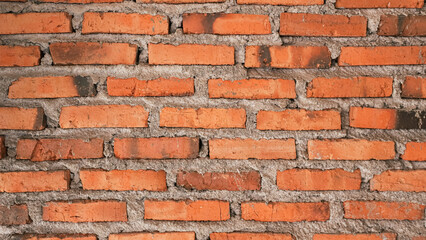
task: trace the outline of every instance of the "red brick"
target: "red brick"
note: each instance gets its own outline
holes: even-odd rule
[[[166,107],[161,110],[160,115],[160,127],[171,127],[194,128],[209,128],[213,129],[226,128],[245,128],[246,116],[246,111],[243,109],[228,109],[206,108],[192,109],[194,108],[172,108]]]
[[[369,233],[367,234],[316,234],[313,236],[313,240],[396,240],[396,234],[392,233]]]
[[[27,205],[23,204],[24,205],[14,205],[10,206],[0,205],[0,225],[10,226],[13,225],[20,225],[27,224],[31,223],[31,220],[29,216],[28,209]]]
[[[329,110],[311,111],[303,109],[288,109],[280,112],[268,111],[259,111],[257,115],[257,129],[264,130],[289,130],[293,131],[300,130],[336,130],[341,129],[341,119],[340,112],[336,110]]]
[[[224,0],[138,0],[135,2],[146,3],[158,3],[175,4],[181,4],[198,3],[222,3],[226,1]]]
[[[211,233],[210,235],[210,239],[213,240],[293,240],[293,238],[290,234],[268,233],[260,233],[238,232],[233,232],[231,233]]]
[[[334,78],[316,78],[311,81],[308,85],[307,90],[307,97],[320,98],[348,98],[383,97],[391,97],[393,89],[393,79],[388,77],[377,78],[375,77],[365,77],[343,78],[336,77]],[[337,88],[340,91],[336,91]]]
[[[320,5],[324,4],[324,0],[237,0],[237,3],[240,4],[253,4],[272,5],[286,5],[290,6],[299,5]]]
[[[127,222],[127,211],[125,202],[114,201],[83,201],[68,203],[70,202],[47,202],[45,206],[43,206],[43,221],[60,222],[71,222],[75,223],[84,222]]]
[[[121,105],[97,105],[93,106],[74,106],[62,107],[59,122],[61,128],[121,128],[139,128],[148,126],[148,117],[149,113],[141,106]]]
[[[279,68],[329,68],[331,65],[331,54],[328,48],[324,46],[246,46],[245,63],[245,67],[250,68],[266,67]]]
[[[426,240],[426,236],[415,236],[417,237],[413,237],[412,240]]]
[[[331,139],[327,140],[308,140],[308,151],[309,159],[314,160],[383,160],[391,160],[395,158],[395,146],[394,142],[390,142],[372,141],[357,139]]]
[[[404,160],[409,161],[426,161],[426,142],[408,142],[405,147],[406,147],[404,154],[400,157]]]
[[[97,240],[97,239],[96,235],[76,234],[50,234],[46,235],[25,235],[18,238],[15,240]]]
[[[209,98],[221,98],[244,99],[273,99],[292,98],[296,98],[295,83],[293,80],[276,79],[246,79],[230,81],[231,80],[214,79],[210,79],[208,82]]]
[[[382,15],[381,18],[379,27],[378,31],[378,35],[387,36],[426,36],[426,16],[417,15],[410,15],[406,16],[402,15]]]
[[[4,136],[0,136],[0,159],[1,159],[7,156],[7,151],[5,145],[5,138]]]
[[[312,191],[355,190],[359,190],[361,186],[361,173],[359,169],[353,172],[349,172],[342,169],[318,170],[320,169],[291,169],[283,171],[277,171],[277,184],[278,188],[282,190],[303,191]]]
[[[195,233],[193,232],[166,232],[162,233],[156,232],[152,233],[144,232],[142,233],[128,233],[112,234],[109,236],[109,240],[133,240],[137,239],[140,240],[195,240]]]
[[[63,159],[86,159],[103,158],[103,139],[92,139],[88,140],[80,139],[20,139],[17,144],[17,152],[16,159],[28,159],[32,161],[47,161]]]
[[[167,191],[166,178],[166,173],[163,171],[141,170],[113,170],[109,171],[98,169],[88,169],[86,170],[80,170],[80,177],[84,190],[96,190],[119,191],[141,191],[145,190],[152,191]]]
[[[241,204],[241,215],[242,219],[247,220],[251,220],[265,222],[290,222],[313,221],[326,221],[330,218],[330,213],[329,204],[326,202],[298,203],[275,202],[267,204],[262,202],[245,202]]]
[[[201,200],[193,201],[189,200],[183,201],[165,201],[149,200],[145,200],[144,204],[145,206],[145,213],[144,220],[159,220],[182,221],[224,221],[230,219],[230,213],[229,202],[224,201],[212,200]]]
[[[426,78],[419,77],[407,76],[403,85],[402,86],[402,91],[401,96],[404,98],[426,98]]]
[[[161,138],[132,138],[114,139],[114,153],[117,158],[124,159],[190,159],[198,157],[199,147],[199,138],[179,137],[171,138],[163,137]]]
[[[252,171],[250,172],[227,172],[223,173],[213,172],[207,172],[202,174],[197,172],[178,172],[176,182],[178,186],[181,186],[189,190],[220,190],[237,191],[260,190],[261,186],[261,177],[259,173],[260,172]]]
[[[113,3],[122,2],[125,0],[38,0],[36,1],[43,2],[61,3],[79,4],[97,3]]]
[[[250,139],[238,139],[213,139],[209,140],[209,155],[211,159],[262,159],[266,160],[281,159],[296,159],[296,154],[295,139],[262,139],[258,140]]]
[[[44,114],[44,110],[41,108],[28,108],[6,107],[0,107],[0,129],[25,130],[43,130],[46,125],[46,120]]]
[[[261,34],[271,34],[271,26],[268,15],[263,15],[224,13],[214,13],[208,14],[204,13],[190,13],[183,15],[183,29],[184,33],[195,34],[217,34],[221,35],[236,34],[248,34],[252,35]]]
[[[342,47],[340,56],[338,60],[338,66],[355,66],[378,65],[419,65],[426,64],[426,46],[379,46],[377,47]]]
[[[235,65],[234,54],[234,47],[227,46],[223,45],[210,45],[188,44],[175,45],[159,44],[148,44],[148,52],[149,64],[154,65],[224,65]]]
[[[149,35],[168,34],[169,30],[168,31],[169,24],[167,16],[156,15],[156,16],[146,14],[128,13],[104,12],[85,12],[82,28],[82,34],[99,33],[108,33],[131,34],[145,34]]]
[[[373,108],[355,107],[351,107],[349,112],[350,120],[350,126],[357,128],[364,128],[387,129],[395,129],[397,121],[397,111],[394,109],[379,109]]]
[[[107,82],[108,94],[111,96],[128,96],[139,97],[180,96],[189,96],[194,94],[194,79],[191,78],[183,79],[173,77],[169,78],[159,78],[151,80],[142,80],[135,78],[121,79],[112,77],[108,77]]]
[[[23,67],[36,66],[40,64],[41,54],[39,46],[14,46],[0,45],[0,67]]]
[[[355,1],[351,0],[337,0],[336,3],[336,7],[339,8],[422,8],[424,3],[424,0],[359,0]]]
[[[351,37],[366,36],[367,30],[367,19],[362,16],[355,16],[349,17],[342,15],[326,15],[302,13],[281,13],[280,20],[280,35],[289,36],[319,36],[342,37]]]
[[[389,170],[373,177],[370,182],[370,191],[394,191],[417,192],[426,192],[426,170],[413,170],[409,171],[399,170]]]
[[[70,171],[66,170],[61,170],[57,171],[44,171],[10,172],[0,172],[0,192],[16,193],[23,192],[34,192],[57,191],[65,191],[69,189],[70,179]]]
[[[70,33],[73,31],[71,22],[72,16],[67,13],[63,12],[54,12],[52,13],[23,13],[19,14],[13,13],[8,13],[0,14],[0,22],[2,22],[2,25],[0,25],[0,34],[19,34],[42,33]]]
[[[138,47],[136,45],[125,43],[109,43],[87,42],[59,42],[50,44],[50,51],[54,65],[78,65],[93,64],[116,65],[120,64],[129,65],[134,65],[136,61]]]
[[[425,206],[420,204],[415,203],[401,202],[390,202],[368,201],[345,201],[343,204],[345,213],[344,217],[348,219],[360,219],[383,220],[387,219],[390,220],[420,220],[424,218],[424,214]]]

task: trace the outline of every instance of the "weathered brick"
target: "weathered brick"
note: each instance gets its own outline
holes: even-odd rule
[[[279,68],[329,68],[331,65],[331,54],[328,48],[324,46],[247,46],[245,56],[245,67],[250,68],[266,67]]]
[[[109,43],[87,42],[59,42],[50,44],[50,52],[55,65],[91,65],[95,64],[112,65],[124,64],[125,65],[133,65],[136,63],[137,49],[138,49],[136,45],[125,43]]]
[[[159,220],[182,221],[224,221],[230,219],[230,211],[229,202],[224,201],[212,200],[201,200],[193,201],[189,200],[183,201],[165,201],[149,200],[144,200],[145,211],[144,220]]]
[[[234,47],[222,45],[210,45],[188,44],[175,45],[161,44],[148,44],[148,60],[150,65],[234,65],[235,62],[234,57]]]
[[[184,33],[195,34],[217,34],[221,35],[242,34],[248,34],[252,35],[261,34],[271,34],[271,26],[268,15],[241,14],[227,13],[214,13],[208,14],[204,13],[190,13],[188,14],[183,14],[183,29]]]
[[[13,240],[97,240],[97,239],[96,235],[82,234],[55,234],[41,235],[37,235],[25,234],[27,235],[17,236],[14,237]]]
[[[128,233],[112,234],[109,236],[109,240],[136,240],[134,239],[143,240],[195,240],[195,233],[193,232],[163,232],[165,233],[156,232],[152,233],[144,232],[142,233]]]
[[[336,3],[336,7],[339,8],[422,8],[424,4],[424,0],[359,0],[355,1],[351,0],[337,0]]]
[[[70,179],[70,171],[66,170],[60,170],[56,171],[39,171],[5,172],[0,172],[0,192],[16,193],[23,192],[34,192],[57,191],[65,191],[69,189]]]
[[[84,190],[96,190],[119,191],[141,191],[145,190],[152,191],[167,191],[166,178],[166,174],[164,171],[142,170],[114,170],[108,171],[100,169],[85,169],[80,171],[80,177]]]
[[[346,201],[343,203],[345,215],[344,213],[344,217],[348,219],[360,219],[383,220],[387,219],[390,220],[420,220],[424,218],[424,214],[425,206],[420,204],[415,203],[401,202],[390,202],[368,201]]]
[[[355,66],[378,65],[419,65],[426,64],[426,46],[378,46],[376,47],[342,47],[340,56],[338,60],[338,66]]]
[[[142,106],[120,105],[97,105],[93,106],[74,106],[62,107],[59,122],[61,128],[121,128],[140,128],[148,126],[148,117],[149,113]]]
[[[404,98],[426,98],[426,78],[419,77],[407,76],[404,83],[402,85],[402,91],[401,96]]]
[[[349,17],[342,15],[326,15],[302,13],[281,13],[280,20],[280,35],[289,36],[318,36],[341,37],[357,37],[366,36],[367,32],[367,18],[360,16],[353,16]]]
[[[166,16],[132,13],[101,12],[85,12],[82,27],[82,34],[99,33],[108,33],[131,34],[145,34],[149,35],[168,34],[169,22]]]
[[[65,12],[53,12],[51,13],[22,13],[18,14],[14,13],[8,13],[0,14],[0,22],[3,22],[0,26],[0,34],[19,34],[42,33],[70,33],[73,31],[71,22],[72,16]]]
[[[412,170],[408,171],[400,170],[389,170],[373,177],[370,182],[370,191],[394,191],[417,192],[426,192],[426,170]]]
[[[25,67],[36,66],[40,64],[41,54],[39,46],[14,46],[0,45],[0,67]]]
[[[316,234],[313,236],[313,240],[396,240],[396,234],[392,233],[369,233],[367,234]]]
[[[103,158],[103,139],[92,139],[88,140],[80,139],[20,139],[17,144],[17,152],[16,159],[29,159],[32,161],[47,161],[63,159],[84,159]]]
[[[7,151],[5,145],[5,138],[4,136],[0,136],[0,159],[1,159],[7,156]]]
[[[320,98],[348,98],[377,97],[391,97],[393,89],[393,79],[388,77],[376,78],[378,77],[365,77],[343,78],[336,77],[334,78],[316,78],[311,81],[308,85],[307,90],[307,97]]]
[[[426,240],[426,236],[416,236],[411,239],[413,240]]]
[[[38,0],[36,1],[43,2],[61,3],[79,4],[99,3],[115,3],[122,2],[125,0]]]
[[[0,205],[0,225],[10,226],[13,225],[20,225],[27,224],[31,223],[31,220],[29,216],[28,209],[27,205],[23,204],[24,205],[14,205],[10,206]]]
[[[224,233],[220,232],[222,233],[211,233],[210,235],[210,239],[213,240],[293,240],[293,239],[292,235],[288,234],[272,233],[258,233],[240,232]]]
[[[329,202],[296,203],[276,202],[266,204],[262,202],[245,202],[241,204],[241,215],[242,219],[247,220],[251,220],[265,222],[289,222],[312,221],[327,221],[330,216]]]
[[[226,128],[245,128],[246,118],[246,111],[243,109],[229,109],[207,108],[201,108],[197,109],[189,108],[173,108],[167,107],[160,110],[160,127],[171,127],[194,128],[209,128],[213,129]]]
[[[246,79],[230,81],[231,80],[213,79],[209,79],[208,84],[209,98],[221,98],[244,99],[271,99],[292,98],[296,98],[295,83],[293,80],[277,79]]]
[[[257,129],[262,130],[289,130],[293,131],[302,130],[336,130],[341,129],[341,119],[340,112],[336,110],[329,110],[311,111],[303,109],[288,109],[280,112],[270,111],[259,111],[257,115]]]
[[[404,160],[409,161],[426,161],[426,142],[408,142],[405,147],[406,147],[404,154],[400,157]]]
[[[426,117],[426,111],[406,111],[394,109],[379,109],[373,108],[355,107],[351,107],[349,112],[350,120],[350,126],[356,128],[383,129],[426,129],[426,125],[422,124],[422,123]]]
[[[353,172],[349,172],[342,169],[332,169],[328,170],[312,169],[291,169],[283,171],[277,171],[277,184],[278,188],[282,190],[303,191],[314,191],[347,190],[359,190],[361,186],[361,173],[359,169]]]
[[[296,154],[295,139],[262,139],[258,140],[250,139],[236,139],[213,139],[209,140],[209,155],[211,159],[262,159],[266,160],[279,159],[296,159]]]
[[[108,94],[111,96],[131,96],[135,97],[174,96],[189,96],[194,94],[194,79],[191,78],[183,79],[173,77],[169,78],[159,78],[151,80],[142,80],[135,78],[122,79],[111,77],[107,77],[107,84]]]
[[[314,160],[391,160],[395,158],[395,143],[393,142],[372,141],[357,139],[331,139],[327,140],[308,140],[308,151],[309,159]]]
[[[180,137],[170,138],[163,137],[161,138],[132,138],[114,139],[114,153],[117,158],[124,159],[190,159],[198,157],[199,147],[199,138]]]
[[[176,182],[178,186],[181,186],[189,190],[220,190],[237,191],[260,190],[261,186],[261,177],[259,173],[260,172],[252,171],[250,172],[227,172],[223,173],[213,172],[207,172],[202,174],[197,172],[178,172]]]
[[[320,5],[324,4],[324,0],[237,0],[237,3],[240,4],[252,4],[271,5],[286,5],[290,6],[301,5]]]
[[[199,3],[222,3],[226,1],[224,0],[136,0],[137,2],[146,3],[158,3],[175,4],[182,4]]]
[[[75,223],[84,222],[127,222],[127,211],[125,202],[114,201],[83,201],[68,203],[70,202],[47,202],[43,207],[43,220],[53,222],[71,222]]]
[[[381,18],[379,27],[378,31],[378,35],[387,36],[426,36],[426,16],[418,15],[407,15],[409,16],[401,15],[382,15]]]

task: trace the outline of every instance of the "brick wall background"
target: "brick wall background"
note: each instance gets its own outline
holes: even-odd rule
[[[326,239],[375,240],[425,240],[426,170],[426,10],[423,0],[200,0],[61,0],[19,1],[0,2],[0,197],[0,239],[87,240],[104,240],[153,239],[157,240]]]

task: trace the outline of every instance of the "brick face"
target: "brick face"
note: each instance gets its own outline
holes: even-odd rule
[[[34,192],[57,191],[65,191],[69,189],[70,177],[70,171],[66,170],[61,171],[38,171],[16,172],[0,172],[0,192],[16,193],[25,192]]]
[[[0,205],[0,225],[6,226],[27,224],[31,223],[31,220],[28,213],[28,209],[27,205],[23,204],[25,205],[14,205],[10,206]]]
[[[425,206],[420,204],[404,202],[389,202],[367,201],[366,202],[360,201],[347,201],[343,203],[345,213],[344,217],[348,219],[362,219],[383,220],[387,219],[394,220],[420,220],[424,218],[424,212]]]
[[[0,14],[0,21],[3,23],[0,27],[0,34],[18,34],[41,33],[69,33],[73,31],[71,21],[72,17],[67,13],[59,12],[57,13],[34,13],[12,14]]]
[[[0,67],[27,67],[36,66],[40,64],[41,55],[39,46],[12,46],[0,45]]]

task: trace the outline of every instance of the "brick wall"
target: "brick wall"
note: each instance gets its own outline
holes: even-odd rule
[[[426,192],[426,10],[423,0],[76,0],[2,0],[0,7],[0,239],[29,240],[279,240],[426,240],[425,218]]]

